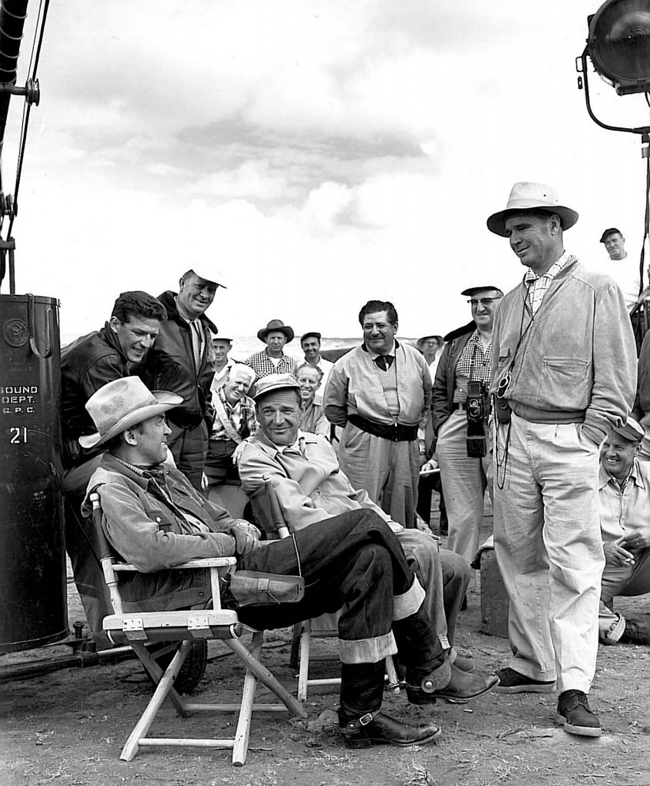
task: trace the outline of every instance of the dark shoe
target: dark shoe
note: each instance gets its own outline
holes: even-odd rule
[[[495,689],[495,693],[512,694],[525,692],[540,693],[547,693],[551,692],[555,689],[556,685],[555,681],[539,681],[528,677],[510,668],[505,668],[496,671],[499,680],[499,684]]]
[[[426,678],[422,681],[422,686],[407,685],[407,697],[410,702],[416,704],[434,704],[437,698],[444,699],[451,703],[465,703],[469,700],[489,691],[499,684],[499,678],[495,675],[486,676],[468,673],[459,669],[456,665],[452,663],[451,670],[451,679],[445,687],[427,691]]]
[[[559,695],[558,706],[555,719],[558,724],[563,726],[564,730],[572,734],[593,737],[601,736],[602,731],[598,717],[590,709],[587,698],[584,692],[577,690],[568,690]]]
[[[339,712],[339,727],[346,746],[352,748],[365,748],[370,747],[374,744],[388,744],[404,747],[419,744],[425,744],[435,740],[441,735],[441,729],[434,724],[430,724],[414,726],[400,722],[381,712],[367,713],[360,718],[347,719]]]
[[[646,627],[644,628],[638,621],[627,619],[625,621],[625,629],[619,640],[620,643],[629,644],[635,644],[646,645],[650,644],[650,630]]]

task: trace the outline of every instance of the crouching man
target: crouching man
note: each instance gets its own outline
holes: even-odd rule
[[[179,471],[163,463],[167,452],[166,438],[171,433],[163,413],[181,403],[180,397],[162,390],[152,394],[138,378],[127,377],[105,385],[88,400],[87,408],[98,430],[93,442],[106,450],[87,490],[100,494],[105,534],[116,553],[142,571],[125,580],[123,594],[131,609],[145,608],[176,609],[206,603],[208,575],[167,570],[171,566],[196,558],[236,555],[238,568],[295,575],[299,558],[306,586],[305,596],[299,603],[244,607],[238,612],[242,622],[255,627],[276,628],[343,608],[338,629],[342,662],[339,725],[348,747],[368,747],[376,742],[403,746],[431,742],[441,733],[437,724],[409,725],[381,713],[385,657],[398,653],[406,668],[408,700],[420,704],[433,703],[451,681],[451,669],[423,607],[424,591],[409,568],[396,538],[383,519],[371,510],[351,511],[326,522],[313,525],[285,540],[260,543],[258,529],[244,520],[235,519],[200,495]]]
[[[599,639],[603,644],[626,643],[650,643],[648,636],[633,620],[628,620],[612,609],[615,596],[636,596],[650,593],[650,461],[638,461],[637,454],[645,431],[637,421],[630,417],[625,425],[611,430],[605,440],[601,449],[601,464],[599,482],[600,521],[606,564],[602,575],[599,614]]]

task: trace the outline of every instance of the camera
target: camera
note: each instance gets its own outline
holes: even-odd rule
[[[487,440],[485,434],[485,425],[488,421],[490,410],[490,400],[486,383],[479,381],[469,381],[468,386],[468,395],[466,404],[467,422],[467,434],[466,447],[468,457],[482,458],[487,455]]]

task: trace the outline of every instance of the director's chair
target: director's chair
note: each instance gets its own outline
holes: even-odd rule
[[[236,559],[232,557],[193,560],[176,566],[175,569],[209,570],[212,609],[124,613],[117,576],[122,572],[138,570],[133,566],[119,561],[107,540],[102,525],[102,515],[99,494],[92,493],[93,518],[101,553],[101,562],[114,613],[104,618],[103,629],[114,643],[130,645],[157,686],[154,693],[123,748],[120,759],[132,761],[141,746],[169,746],[232,749],[232,765],[242,766],[246,759],[253,711],[288,711],[297,717],[306,718],[305,709],[259,661],[263,640],[263,631],[253,631],[251,651],[240,641],[244,626],[239,622],[237,612],[221,608],[219,587],[221,575],[235,567]],[[192,641],[198,639],[220,639],[240,660],[246,668],[240,704],[200,704],[184,700],[174,688],[174,682],[189,652]],[[225,739],[148,737],[148,732],[166,697],[170,700],[178,715],[184,718],[193,712],[239,712],[234,737]],[[180,645],[164,672],[144,644],[158,641],[177,641]],[[283,704],[253,704],[258,679],[280,700]]]

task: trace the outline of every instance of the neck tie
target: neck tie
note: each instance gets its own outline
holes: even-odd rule
[[[379,355],[375,360],[375,362],[379,368],[383,370],[383,371],[387,371],[391,366],[394,359],[391,355]]]

